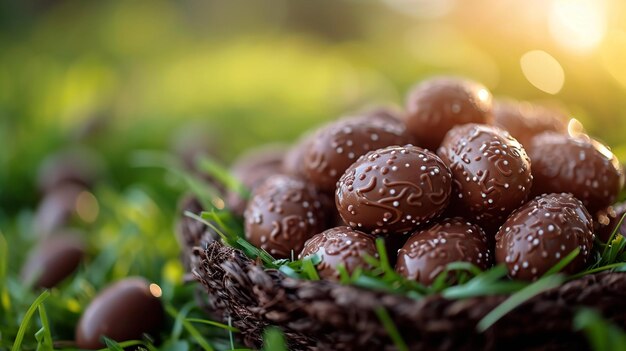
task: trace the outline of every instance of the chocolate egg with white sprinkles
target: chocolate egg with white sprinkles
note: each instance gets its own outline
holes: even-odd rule
[[[566,135],[554,133],[543,133],[533,139],[529,152],[533,165],[533,173],[536,179],[531,192],[535,195],[556,192],[569,192],[582,201],[590,212],[594,213],[614,203],[623,185],[623,171],[616,156],[605,146],[598,142],[585,136],[573,137]]]
[[[436,77],[420,83],[408,94],[406,102],[407,115],[406,120],[407,128],[420,142],[421,146],[434,150],[439,147],[447,132],[455,126],[470,123],[490,123],[492,119],[492,95],[483,85],[469,80],[452,77]]]
[[[594,239],[592,218],[582,203],[570,194],[547,194],[539,197],[529,202],[514,212],[506,221],[496,236],[496,262],[507,266],[510,276],[515,279],[528,280],[534,280],[540,277],[564,258],[578,248],[579,252],[575,259],[562,270],[570,274],[578,272],[584,268],[592,250]]]
[[[530,159],[521,144],[507,132],[496,127],[476,124],[469,124],[455,127],[447,135],[438,151],[439,156],[452,172],[455,193],[453,197],[454,206],[467,213],[471,220],[486,225],[501,224],[511,212],[520,206],[526,201],[531,190],[533,179]]]
[[[318,273],[323,279],[336,280],[340,279],[339,266],[342,265],[346,269],[347,273],[351,274],[358,268],[366,269],[371,268],[364,258],[367,255],[374,257],[378,257],[378,255],[374,237],[346,226],[329,229],[321,233],[314,236],[306,242],[300,256],[302,258],[316,254],[320,260],[316,267]]]
[[[460,218],[453,218],[444,220],[425,229],[418,231],[411,236],[402,248],[398,252],[398,258],[395,271],[409,279],[417,281],[425,285],[430,285],[446,269],[448,264],[455,262],[469,262],[482,269],[490,268],[493,259],[489,247],[486,235],[479,226],[469,223]]]
[[[393,146],[371,152],[363,156],[347,169],[337,184],[335,200],[339,212],[344,221],[354,228],[375,234],[407,233],[428,222],[441,214],[449,203],[452,188],[450,171],[438,156],[431,152],[411,145],[405,146]]]
[[[335,188],[336,183],[347,168],[361,156],[370,151],[393,145],[404,145],[414,143],[415,138],[408,134],[403,124],[399,123],[391,123],[380,118],[374,118],[367,116],[346,118],[327,125],[319,130],[314,137],[304,161],[304,172],[312,184],[324,191],[332,192]]]
[[[282,175],[273,175],[255,190],[251,199],[248,203],[244,214],[246,239],[256,246],[265,250],[276,258],[288,258],[292,256],[292,251],[296,254],[300,252],[304,244],[310,237],[324,229],[326,214],[316,190],[298,178]]]

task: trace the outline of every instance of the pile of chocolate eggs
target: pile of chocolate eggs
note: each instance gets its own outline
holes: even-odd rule
[[[226,204],[235,212],[243,213],[246,239],[277,258],[301,258],[316,254],[322,261],[316,266],[322,278],[339,279],[339,265],[351,273],[358,267],[367,268],[366,255],[377,256],[375,237],[384,237],[397,273],[428,286],[452,262],[469,262],[483,269],[504,263],[513,279],[535,280],[576,249],[580,252],[565,268],[564,272],[573,273],[583,270],[591,254],[595,236],[606,241],[624,210],[624,206],[613,206],[624,183],[623,168],[606,146],[582,133],[568,135],[568,121],[560,111],[511,100],[493,101],[491,93],[482,85],[465,79],[445,77],[431,79],[418,84],[408,95],[405,113],[382,108],[338,119],[306,134],[288,151],[258,152],[253,162],[237,162],[235,176],[251,188],[252,194],[247,204],[234,195]]]

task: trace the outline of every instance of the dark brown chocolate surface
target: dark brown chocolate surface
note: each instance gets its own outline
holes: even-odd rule
[[[76,328],[76,343],[79,348],[86,349],[97,349],[105,347],[100,340],[101,336],[106,336],[118,342],[132,340],[141,339],[143,334],[156,331],[163,321],[164,315],[160,299],[151,292],[149,284],[144,278],[127,278],[110,286],[97,295],[84,312]]]
[[[580,247],[580,253],[563,271],[567,273],[575,273],[583,269],[592,250],[594,238],[592,220],[590,215],[581,202],[570,194],[548,194],[536,198],[514,212],[506,221],[496,236],[496,262],[507,266],[510,276],[515,279],[528,280],[534,280],[540,277],[574,250]]]
[[[335,197],[337,208],[342,218],[353,228],[375,234],[407,233],[441,214],[449,203],[452,186],[450,171],[441,160],[433,153],[414,146],[393,146],[368,153],[347,169],[339,181]]]
[[[444,220],[425,229],[418,231],[411,236],[406,243],[398,252],[396,271],[408,279],[414,280],[426,285],[432,284],[439,274],[443,273],[449,263],[458,262],[469,262],[482,269],[488,268],[492,265],[493,256],[488,247],[487,237],[480,227],[467,222],[460,218],[454,218]]]
[[[448,134],[437,153],[452,172],[454,185],[453,206],[465,217],[482,225],[491,226],[501,224],[512,211],[520,206],[527,200],[533,181],[530,160],[521,144],[507,132],[492,126],[473,124],[454,127]]]
[[[305,173],[310,182],[323,191],[330,192],[335,190],[336,183],[348,167],[362,155],[370,151],[393,145],[402,145],[411,144],[415,139],[407,133],[405,127],[399,123],[390,123],[379,118],[366,117],[359,117],[345,118],[329,124],[323,127],[315,133],[313,141],[305,159]]]
[[[26,283],[38,288],[52,288],[76,271],[85,254],[85,245],[80,233],[74,233],[66,232],[64,233],[58,233],[43,240],[39,244],[31,253],[22,270],[22,280]]]
[[[76,217],[76,213],[77,199],[83,191],[88,191],[83,186],[75,183],[63,183],[52,189],[44,196],[37,208],[34,219],[35,229],[42,238],[56,231],[69,223],[72,219]]]
[[[494,120],[494,125],[508,131],[515,138],[526,148],[530,147],[531,141],[533,137],[544,132],[550,131],[565,134],[567,131],[567,115],[560,111],[552,108],[527,102],[520,102],[512,100],[503,100],[495,102],[493,110]]]
[[[304,244],[310,237],[322,231],[328,218],[320,200],[320,196],[315,189],[298,178],[282,175],[276,175],[269,178],[256,189],[244,213],[246,239],[255,245],[265,250],[276,258],[290,258],[292,249],[296,255],[301,251]]]
[[[290,175],[294,175],[300,177],[305,177],[305,158],[307,153],[312,145],[314,133],[309,133],[302,136],[289,150],[286,154],[283,160],[282,168],[285,173]]]
[[[609,149],[598,142],[583,136],[574,138],[567,135],[552,133],[545,133],[534,138],[529,153],[532,161],[535,180],[532,190],[533,195],[564,192],[571,193],[581,201],[592,214],[614,203],[623,185],[623,172],[618,160]]]
[[[371,268],[366,262],[363,257],[367,255],[374,257],[378,257],[375,241],[373,236],[354,230],[349,227],[335,227],[314,236],[306,242],[300,256],[301,259],[310,255],[317,254],[321,261],[316,267],[321,278],[333,280],[338,280],[340,276],[338,269],[338,265],[343,265],[348,273],[352,273],[357,267],[366,268]]]
[[[406,119],[407,129],[420,141],[419,145],[434,151],[439,147],[447,132],[455,126],[468,123],[492,123],[492,95],[483,85],[471,81],[452,77],[438,77],[423,82],[416,86],[408,95],[406,103],[407,114]]]
[[[233,164],[231,168],[231,174],[245,186],[251,192],[259,185],[272,175],[282,173],[282,164],[286,153],[286,149],[279,145],[266,145],[247,152],[240,156]],[[245,199],[240,196],[237,192],[229,191],[226,197],[226,203],[229,209],[239,216],[243,215],[247,202]]]

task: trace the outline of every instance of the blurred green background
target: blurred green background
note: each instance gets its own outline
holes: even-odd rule
[[[41,159],[64,144],[81,143],[101,152],[108,165],[109,181],[120,186],[156,178],[151,170],[132,168],[128,152],[140,149],[169,149],[198,131],[221,159],[227,161],[248,147],[269,141],[293,141],[303,130],[347,112],[378,103],[402,104],[406,90],[418,80],[434,74],[459,74],[481,81],[497,95],[521,99],[558,101],[586,126],[589,131],[614,147],[619,155],[625,155],[626,111],[626,3],[619,0],[463,0],[289,0],[80,1],[76,0],[2,1],[0,8],[0,206],[7,217],[23,207],[33,207],[39,195],[34,181]]]

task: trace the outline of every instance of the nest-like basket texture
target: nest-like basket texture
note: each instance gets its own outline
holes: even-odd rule
[[[380,307],[385,307],[410,350],[587,350],[589,346],[583,334],[573,330],[573,319],[576,311],[582,307],[593,308],[618,326],[626,327],[626,273],[605,273],[585,276],[530,299],[501,319],[486,331],[481,333],[476,330],[477,323],[488,313],[505,300],[507,296],[489,296],[457,300],[451,300],[435,295],[416,300],[402,296],[347,286],[328,281],[312,281],[293,279],[276,270],[266,269],[259,263],[248,258],[240,251],[214,241],[203,248],[197,247],[193,250],[194,274],[208,295],[206,308],[212,316],[226,320],[230,317],[234,326],[241,330],[244,343],[250,347],[259,347],[264,329],[272,324],[284,330],[291,350],[395,350],[394,345],[375,312]]]

